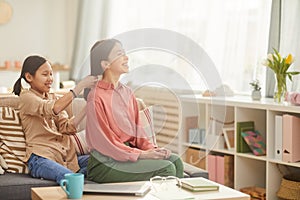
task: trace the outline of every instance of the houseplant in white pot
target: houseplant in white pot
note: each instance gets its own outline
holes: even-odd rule
[[[261,98],[261,89],[260,85],[259,80],[253,80],[253,81],[249,83],[252,87],[253,88],[251,96],[252,98],[252,100],[260,100]]]

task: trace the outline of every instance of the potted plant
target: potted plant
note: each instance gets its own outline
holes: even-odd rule
[[[260,100],[261,98],[261,89],[260,85],[259,80],[253,80],[253,81],[249,83],[252,87],[253,89],[252,94],[251,96],[253,100]]]

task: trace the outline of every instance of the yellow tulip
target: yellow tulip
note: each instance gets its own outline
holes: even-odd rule
[[[291,64],[293,62],[293,58],[291,54],[289,54],[286,59],[285,62],[287,64]]]

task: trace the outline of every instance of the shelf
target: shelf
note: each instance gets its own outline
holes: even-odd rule
[[[50,65],[52,66],[52,70],[55,71],[66,71],[70,70],[70,67],[67,65],[55,64]],[[13,67],[7,68],[3,66],[0,66],[0,72],[3,71],[19,72],[20,72],[22,68],[21,67],[19,68]]]
[[[236,153],[232,150],[225,149],[221,149],[213,148],[215,149],[211,149],[211,151],[219,153],[221,153],[230,155],[234,155]]]
[[[295,112],[300,113],[300,106],[296,106],[286,102],[280,103],[282,104],[275,103],[273,98],[262,98],[261,101],[253,101],[250,96],[246,96],[238,95],[231,97],[204,97],[201,95],[181,95],[180,98],[183,101],[188,102],[209,104],[225,106],[232,106],[236,107],[237,106],[243,108],[250,108],[255,109],[270,110],[288,112]]]
[[[186,142],[182,144],[185,145],[183,146],[190,147],[198,149],[202,149],[203,150],[207,148],[203,145],[195,144],[191,144]]]
[[[258,160],[266,161],[267,160],[266,156],[257,156],[251,153],[236,153],[237,156],[248,158]]]
[[[300,168],[300,162],[292,163],[285,162],[275,159],[269,159],[269,162],[273,163],[277,164],[275,163],[289,166],[296,167]]]
[[[235,127],[236,127],[238,122],[249,121],[253,121],[255,126],[255,130],[258,130],[264,138],[266,143],[266,155],[262,156],[255,156],[252,152],[246,153],[239,153],[236,149],[231,151],[223,148],[222,139],[221,142],[216,143],[218,148],[213,148],[211,151],[207,146],[194,144],[190,144],[185,141],[183,141],[181,145],[201,150],[205,150],[207,154],[215,154],[219,156],[234,155],[234,188],[238,190],[241,188],[254,186],[265,187],[267,195],[266,199],[269,200],[277,199],[276,193],[279,188],[283,174],[278,170],[278,165],[287,167],[300,174],[300,162],[290,163],[275,159],[275,116],[285,114],[300,115],[300,106],[292,105],[286,102],[279,104],[274,102],[273,98],[264,98],[260,101],[253,101],[250,96],[238,96],[222,98],[220,97],[202,97],[202,95],[183,95],[179,97],[185,105],[191,105],[184,108],[190,111],[188,113],[183,110],[183,117],[198,116],[199,124],[199,128],[206,129],[209,134],[217,137],[218,130],[217,127],[220,126],[224,129],[224,124],[215,123],[211,123],[212,118],[222,122],[229,122],[233,121],[233,128],[235,132],[234,145],[237,148],[237,139]],[[188,138],[188,133],[186,130],[184,138]],[[198,109],[194,108],[196,104]],[[206,157],[206,163],[208,160]]]
[[[233,150],[223,149],[216,148],[212,149],[209,149],[205,146],[196,144],[184,143],[183,144],[184,146],[193,148],[201,150],[213,151],[214,152],[226,154],[230,155],[234,155],[235,152]]]
[[[7,71],[16,72],[20,72],[21,70],[21,68],[10,68],[0,67],[0,72],[3,71]]]

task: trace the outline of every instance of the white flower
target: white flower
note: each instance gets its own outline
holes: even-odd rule
[[[271,53],[267,55],[267,59],[269,59],[272,63],[273,61],[273,53],[272,55]]]
[[[267,66],[268,66],[268,60],[267,59],[263,59],[262,61],[262,65]]]

